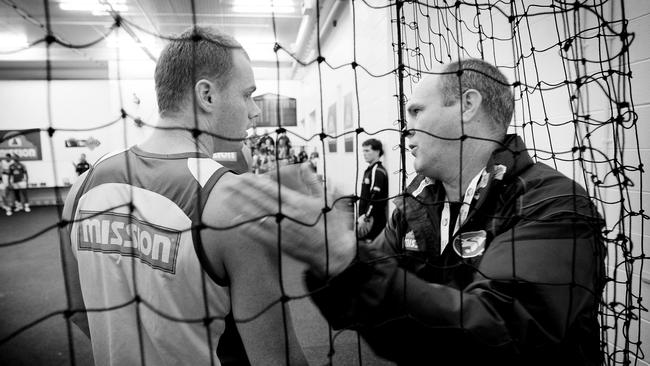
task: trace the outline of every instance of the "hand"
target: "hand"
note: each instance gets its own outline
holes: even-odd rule
[[[307,163],[303,163],[301,164],[293,164],[280,167],[279,171],[275,169],[271,170],[266,173],[269,177],[276,181],[279,179],[280,183],[285,187],[314,197],[323,197],[323,188],[320,179]]]
[[[356,248],[354,232],[346,228],[345,220],[349,215],[336,209],[322,213],[323,199],[311,197],[286,187],[281,189],[279,201],[277,183],[266,176],[242,175],[221,187],[224,193],[223,200],[223,208],[233,213],[232,225],[261,218],[249,224],[242,225],[238,233],[244,240],[259,243],[273,249],[278,248],[278,227],[281,235],[280,249],[285,253],[307,264],[319,275],[335,275],[343,271],[353,260]],[[276,216],[280,207],[283,216]],[[280,224],[276,222],[276,217],[281,217]],[[326,253],[330,256],[326,262]],[[327,232],[327,242],[324,240]]]
[[[357,234],[359,238],[363,238],[369,233],[372,228],[374,220],[372,217],[368,217],[367,218],[365,214],[363,214],[358,218],[357,223]]]

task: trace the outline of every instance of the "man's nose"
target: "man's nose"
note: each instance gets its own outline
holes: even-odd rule
[[[253,125],[253,120],[260,115],[261,111],[260,109],[254,101],[252,103],[253,107],[251,111],[249,112],[248,117],[248,121],[247,128],[251,128]]]
[[[415,133],[415,131],[412,127],[412,125],[411,123],[407,123],[407,124],[404,130],[403,129],[403,134],[406,138],[410,138],[414,137]]]

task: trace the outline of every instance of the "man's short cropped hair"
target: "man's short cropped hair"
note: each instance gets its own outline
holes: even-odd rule
[[[233,63],[232,54],[234,49],[244,49],[233,37],[211,27],[194,26],[186,30],[168,43],[161,53],[157,63],[154,76],[159,112],[161,116],[180,111],[180,107],[189,95],[196,82],[201,79],[206,79],[216,82],[218,87],[222,88],[228,84]]]
[[[362,147],[366,146],[370,146],[372,150],[377,151],[379,152],[379,156],[383,156],[384,153],[383,148],[382,142],[376,139],[372,138],[367,140],[366,140],[362,143]]]
[[[494,66],[489,63],[479,59],[465,59],[467,60],[456,61],[446,65],[440,78],[440,92],[443,98],[443,104],[447,106],[455,104],[460,98],[463,93],[469,89],[477,90],[483,98],[482,107],[498,126],[502,127],[501,133],[505,134],[514,112],[514,97],[509,83],[505,75]]]

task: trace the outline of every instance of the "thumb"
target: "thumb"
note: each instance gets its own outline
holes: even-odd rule
[[[320,179],[317,174],[313,170],[308,162],[304,162],[306,163],[301,163],[299,168],[300,170],[301,179],[304,183],[310,195],[316,197],[322,197],[324,193],[323,192],[323,187]]]

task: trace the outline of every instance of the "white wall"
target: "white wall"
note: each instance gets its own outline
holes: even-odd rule
[[[52,81],[49,85],[44,81],[0,81],[0,97],[3,101],[3,107],[0,111],[0,129],[20,129],[33,128],[48,129],[51,125],[56,131],[51,139],[45,131],[41,133],[42,161],[24,161],[30,175],[30,183],[41,183],[62,185],[66,181],[73,182],[76,177],[72,163],[78,161],[80,153],[86,153],[89,161],[93,162],[105,153],[139,141],[144,135],[144,130],[136,128],[129,122],[125,123],[120,118],[120,105],[118,101],[118,88],[115,81]],[[101,145],[93,150],[86,148],[66,148],[64,141],[68,138],[86,138],[91,136],[100,140]],[[124,106],[125,110],[136,113],[131,96],[134,91],[145,98],[143,91],[147,89],[147,82],[134,82],[132,87],[122,87],[124,93],[129,93]],[[115,120],[119,121],[107,127],[90,131],[64,131],[64,129],[87,129],[103,125]],[[141,111],[147,117],[151,112],[141,105]]]
[[[321,54],[329,65],[335,67],[346,65],[334,70],[324,63],[320,65],[320,79],[317,62],[298,72],[304,74],[298,107],[298,119],[304,118],[306,122],[307,138],[312,137],[307,151],[317,150],[324,158],[328,185],[332,185],[343,191],[352,193],[356,187],[360,188],[359,179],[355,179],[357,170],[361,177],[367,165],[360,152],[362,142],[372,137],[382,141],[385,151],[384,164],[389,174],[389,194],[393,196],[399,193],[399,150],[395,150],[399,142],[399,131],[380,131],[386,129],[399,129],[394,124],[397,120],[397,100],[393,95],[395,91],[394,77],[390,74],[380,78],[371,77],[368,73],[379,74],[385,73],[393,69],[392,60],[393,54],[387,41],[390,37],[390,24],[385,10],[374,10],[356,3],[356,62],[367,70],[357,68],[358,81],[355,86],[354,71],[350,65],[354,59],[354,49],[352,13],[350,5],[346,6],[336,25],[321,44]],[[337,135],[354,130],[359,126],[365,129],[354,142],[354,152],[344,152],[345,137],[336,138],[337,153],[330,153],[327,146],[329,139],[325,140],[325,153],[318,134],[327,131],[329,107],[336,103],[337,123]],[[344,131],[344,98],[348,93],[352,93],[353,107],[353,127]],[[315,118],[310,121],[310,115],[314,111]],[[355,136],[356,132],[345,136]]]
[[[157,106],[153,80],[65,80],[54,80],[49,85],[44,81],[0,81],[0,98],[3,102],[3,108],[0,108],[0,130],[39,128],[45,130],[52,126],[56,131],[51,139],[46,132],[41,132],[42,161],[24,161],[30,176],[30,183],[53,185],[62,185],[76,179],[73,163],[78,161],[80,153],[86,153],[88,161],[92,163],[105,154],[109,152],[139,143],[151,133],[151,127],[137,128],[130,117],[122,121],[120,111],[122,107],[130,115],[141,118],[148,124],[155,125],[157,121]],[[86,148],[66,148],[64,140],[72,137],[83,139],[93,136],[102,144],[93,150]],[[257,94],[278,93],[277,81],[272,80],[261,80],[257,82]],[[294,81],[282,81],[280,85],[280,94],[297,98],[298,83]],[[117,121],[106,128],[94,129],[112,121]],[[140,105],[134,103],[134,93],[139,98]],[[82,131],[65,131],[65,129],[93,129]],[[302,134],[301,129],[291,128],[295,133]],[[48,105],[52,107],[48,116]]]

